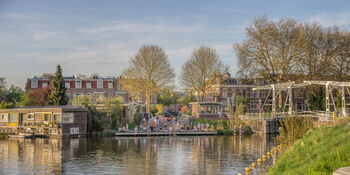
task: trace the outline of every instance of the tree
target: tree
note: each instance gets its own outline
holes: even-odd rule
[[[4,100],[5,98],[6,86],[6,82],[4,77],[0,77],[0,101]]]
[[[57,67],[55,75],[52,79],[51,84],[51,91],[48,97],[48,103],[51,105],[56,105],[54,106],[61,105],[65,105],[68,103],[68,99],[66,95],[66,89],[64,81],[62,74],[62,70],[60,65],[57,65]]]
[[[196,102],[196,97],[192,94],[188,94],[181,100],[179,100],[180,104],[185,105],[183,106],[188,106],[190,102]]]
[[[25,105],[21,102],[25,99],[23,99],[25,95],[23,94],[25,94],[24,90],[20,89],[22,88],[16,87],[14,85],[10,85],[12,86],[7,90],[6,97],[6,101],[13,104],[14,106],[23,105]]]
[[[48,104],[48,96],[52,90],[48,87],[44,88],[39,88],[35,90],[32,90],[27,93],[27,106],[47,106]]]
[[[289,18],[280,19],[278,22],[269,21],[265,15],[254,20],[252,25],[246,29],[247,39],[241,44],[235,44],[234,47],[239,64],[240,69],[239,72],[242,76],[259,77],[263,77],[273,83],[280,83],[285,82],[291,79],[290,75],[294,73],[293,71],[296,65],[296,61],[301,52],[297,46],[302,36],[297,21]],[[279,108],[281,109],[283,104],[282,97],[282,91],[279,94]]]
[[[81,96],[77,96],[73,99],[72,104],[74,106],[87,107],[92,105],[93,101],[91,97],[92,96],[84,95],[79,95]]]
[[[157,97],[157,101],[158,103],[163,105],[167,107],[172,104],[176,104],[178,103],[179,95],[178,93],[170,91],[171,90],[168,90],[164,92],[159,94]]]
[[[150,112],[154,115],[158,113],[158,109],[156,105],[152,106],[152,107]]]
[[[162,114],[164,111],[164,105],[162,104],[157,104],[156,106],[157,110],[157,114]]]
[[[308,102],[310,110],[319,110],[324,111],[326,106],[325,91],[322,87],[313,87],[310,91],[310,93],[308,97]]]
[[[201,46],[200,48],[194,49],[192,55],[190,59],[186,61],[182,68],[182,73],[181,78],[184,85],[189,91],[194,91],[198,97],[198,101],[203,101],[206,95],[207,90],[216,82],[210,81],[216,73],[225,71],[223,70],[228,68],[223,65],[215,49],[205,46]]]
[[[152,45],[143,45],[139,50],[134,57],[130,58],[129,67],[122,72],[123,77],[120,80],[123,88],[129,93],[133,96],[137,96],[146,95],[146,104],[147,112],[150,113],[150,105],[151,95],[157,94],[160,90],[165,89],[172,83],[175,77],[174,69],[172,69],[167,56],[163,49],[158,46]]]

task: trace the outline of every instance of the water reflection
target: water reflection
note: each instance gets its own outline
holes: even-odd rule
[[[141,137],[135,138],[131,137],[125,138],[91,138],[69,139],[46,139],[24,140],[14,140],[0,141],[0,174],[144,174],[148,175],[155,174],[235,174],[239,172],[243,172],[245,167],[272,148],[274,145],[273,140],[274,136],[268,135],[254,135],[250,136],[209,136],[177,137]]]

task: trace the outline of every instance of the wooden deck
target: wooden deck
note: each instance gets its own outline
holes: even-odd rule
[[[173,135],[180,136],[184,136],[201,135],[217,135],[217,132],[215,131],[180,131],[178,132],[173,132],[169,133],[163,132],[149,132],[151,133],[143,132],[136,132],[138,133],[130,132],[116,132],[115,135],[116,136],[132,137],[147,136],[175,136]]]

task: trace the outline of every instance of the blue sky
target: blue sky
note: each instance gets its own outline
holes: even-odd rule
[[[236,60],[232,45],[243,40],[245,36],[245,28],[252,22],[255,17],[265,15],[271,19],[276,20],[282,17],[291,17],[301,21],[317,22],[326,27],[336,25],[346,28],[350,28],[350,1],[290,0],[231,1],[179,0],[168,1],[164,0],[123,0],[106,1],[102,0],[86,1],[82,0],[56,1],[32,1],[0,0],[0,77],[6,77],[8,85],[14,84],[23,88],[27,78],[47,72],[54,72],[56,64],[61,64],[65,75],[98,73],[107,76],[117,76],[128,64],[129,58],[135,54],[140,46],[147,44],[155,44],[160,46],[167,52],[168,57],[178,76],[181,71],[181,66],[190,56],[193,49],[205,45],[215,48],[223,61],[230,66],[233,74],[237,69]]]

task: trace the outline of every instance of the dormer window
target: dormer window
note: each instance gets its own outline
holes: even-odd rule
[[[70,82],[65,82],[65,86],[68,90],[70,87]]]
[[[75,88],[82,88],[82,85],[81,80],[77,80],[76,79]]]
[[[97,83],[97,88],[103,88],[103,80],[98,80]]]
[[[38,80],[36,79],[32,79],[31,82],[31,88],[38,88]]]

